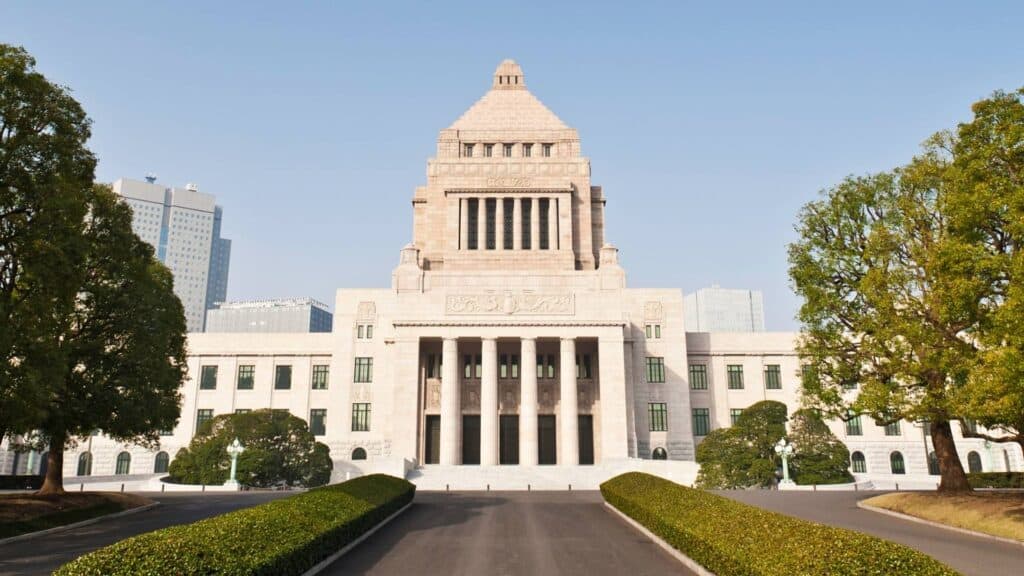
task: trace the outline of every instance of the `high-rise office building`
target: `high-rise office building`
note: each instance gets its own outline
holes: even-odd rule
[[[290,298],[229,302],[218,302],[207,311],[206,332],[214,333],[310,333],[331,332],[333,319],[327,305],[310,298]]]
[[[153,246],[160,261],[167,265],[174,275],[174,289],[183,304],[189,332],[204,331],[206,311],[212,304],[225,299],[230,258],[230,240],[220,238],[222,208],[217,206],[213,195],[201,193],[195,185],[189,184],[185,188],[167,187],[155,183],[153,177],[147,177],[146,182],[123,178],[114,182],[113,189],[133,210],[133,230],[144,240]]]
[[[760,291],[741,289],[731,289],[721,288],[716,285],[709,288],[703,288],[684,296],[684,323],[687,332],[765,332],[763,296]]]

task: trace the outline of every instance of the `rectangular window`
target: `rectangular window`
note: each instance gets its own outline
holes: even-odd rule
[[[519,355],[512,355],[511,359],[511,378],[515,379],[519,378]]]
[[[543,355],[538,355],[536,364],[537,368],[537,379],[543,379],[545,374],[544,357]]]
[[[659,324],[654,326],[655,332],[655,339],[660,339],[661,337],[661,325]]]
[[[587,380],[592,379],[591,356],[588,354],[584,354],[582,357],[582,378]]]
[[[198,433],[202,431],[202,428],[205,423],[210,421],[213,417],[213,409],[197,409],[196,426],[196,432]]]
[[[731,425],[735,426],[743,412],[743,409],[730,409],[730,415]]]
[[[663,357],[646,357],[647,379],[647,383],[665,383],[664,362]]]
[[[286,390],[291,388],[292,365],[280,365],[275,367],[275,390]]]
[[[485,226],[486,242],[486,249],[491,250],[496,249],[496,198],[485,199],[486,222]]]
[[[242,390],[252,390],[254,387],[254,365],[239,365],[238,370],[237,389]]]
[[[328,388],[329,370],[329,365],[313,365],[311,386],[313,390],[325,390]]]
[[[367,325],[366,328],[366,338],[368,339],[372,339],[373,337],[374,326],[372,325]]]
[[[478,232],[479,228],[478,224],[479,210],[479,199],[471,198],[466,201],[465,206],[468,211],[467,218],[467,222],[468,230],[466,231],[467,243],[467,249],[472,250],[478,249],[479,241]]]
[[[475,355],[475,378],[478,379],[482,378],[482,359],[481,355]]]
[[[543,157],[551,157],[553,145],[549,143],[544,143],[546,144],[542,144],[542,153]]]
[[[859,415],[849,417],[849,418],[846,422],[846,434],[849,436],[860,436],[864,433],[862,431],[861,416]]]
[[[524,250],[528,250],[532,248],[531,229],[532,207],[532,199],[526,198],[521,198],[521,248]]]
[[[555,368],[556,370],[555,357],[552,355],[547,355],[547,378],[551,379],[555,378]]]
[[[464,379],[472,379],[472,355],[464,355]]]
[[[765,365],[765,388],[767,389],[778,390],[782,388],[781,383],[781,370],[779,365]]]
[[[696,436],[707,436],[709,431],[709,409],[705,408],[693,408],[692,413],[693,434]]]
[[[370,403],[353,403],[352,422],[352,431],[370,431]]]
[[[492,157],[493,155],[493,144],[484,144],[484,157]]]
[[[200,389],[203,390],[212,390],[216,389],[217,374],[218,368],[217,366],[202,366],[201,370]]]
[[[890,424],[885,425],[884,429],[886,436],[900,436],[901,434],[900,425],[899,420]]]
[[[365,330],[364,325],[358,325],[357,328],[357,339],[364,339],[365,335]]]
[[[310,409],[309,430],[315,436],[322,436],[326,434],[326,417],[327,409]]]
[[[528,143],[525,143],[521,146],[523,146],[523,157],[531,157],[532,155],[532,144]]]
[[[511,198],[502,198],[503,208],[503,236],[502,240],[504,249],[509,250],[514,249],[514,207],[515,201]]]
[[[649,403],[649,409],[650,431],[654,432],[665,431],[667,430],[667,412],[666,403]]]
[[[473,151],[474,145],[472,144],[466,143],[468,144],[464,144],[464,156],[467,157],[472,157],[473,155]]]
[[[538,199],[539,239],[539,249],[546,250],[550,249],[549,226],[550,200],[545,198]]]
[[[368,383],[372,382],[373,358],[369,357],[355,357],[354,377],[353,381],[356,383]]]
[[[503,143],[503,153],[504,157],[510,157],[512,156],[513,148],[513,144],[509,143],[505,143],[504,145]]]
[[[707,366],[704,364],[690,364],[689,368],[690,388],[694,390],[707,390],[708,386],[707,375]]]
[[[728,385],[729,389],[739,390],[744,388],[743,377],[743,365],[727,365]]]
[[[652,339],[653,335],[652,325],[646,325],[645,328],[645,337],[648,339]]]
[[[508,355],[502,354],[499,359],[499,377],[503,379],[508,378]]]

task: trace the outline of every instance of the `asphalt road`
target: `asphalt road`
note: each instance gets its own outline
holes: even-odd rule
[[[28,540],[0,545],[0,576],[49,574],[63,564],[78,556],[128,537],[173,525],[191,522],[238,509],[252,506],[293,494],[288,492],[244,492],[240,493],[144,493],[140,494],[162,503],[159,507],[120,518],[105,520],[86,526]]]
[[[859,492],[788,492],[753,490],[749,491],[721,491],[717,493],[732,499],[796,517],[868,533],[915,548],[943,562],[967,576],[1004,576],[1024,574],[1024,546],[1006,543],[904,520],[858,508],[855,502],[879,494]]]
[[[557,575],[614,576],[692,575],[675,559],[606,508],[599,492],[478,492],[456,493],[421,492],[407,511],[330,566],[323,574],[342,575],[495,575]]]

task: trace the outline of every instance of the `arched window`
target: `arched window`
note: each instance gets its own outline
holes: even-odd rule
[[[115,474],[120,475],[126,475],[130,473],[131,455],[125,451],[120,453],[119,453],[116,459],[116,465]]]
[[[353,450],[351,457],[351,460],[355,461],[356,460],[367,460],[367,454],[364,448],[358,447]]]
[[[168,471],[169,463],[169,456],[167,452],[162,451],[157,454],[155,458],[154,469],[154,473],[165,473]]]
[[[652,455],[652,459],[657,460],[667,460],[667,453],[665,449],[661,447],[658,447],[653,450]]]
[[[77,467],[77,476],[91,476],[92,457],[90,452],[85,452],[80,454]]]
[[[972,473],[981,473],[983,470],[982,466],[982,462],[979,454],[975,451],[968,452],[968,458],[967,456],[969,472]]]
[[[852,471],[855,473],[866,473],[866,461],[863,453],[859,451],[854,451],[851,456],[852,466]]]
[[[895,451],[890,454],[890,465],[892,474],[905,474],[905,468],[904,459],[902,455],[899,451]]]
[[[934,451],[930,451],[928,455],[928,469],[930,475],[940,475],[940,471],[939,462],[937,457]]]

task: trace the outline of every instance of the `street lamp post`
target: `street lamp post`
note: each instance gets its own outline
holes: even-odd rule
[[[225,482],[225,486],[228,486],[238,488],[239,484],[236,479],[237,461],[238,458],[245,450],[239,440],[237,438],[227,447],[227,451],[231,458],[230,478]]]
[[[788,458],[792,455],[794,450],[792,444],[788,443],[785,438],[781,438],[774,448],[775,452],[781,456],[783,473],[783,479],[780,483],[780,485],[792,485],[795,483],[790,479],[788,465]]]

